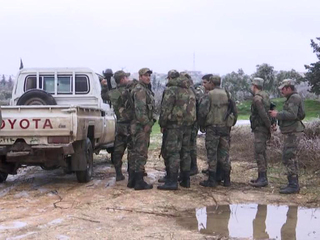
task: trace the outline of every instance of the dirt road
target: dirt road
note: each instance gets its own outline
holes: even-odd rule
[[[177,221],[201,207],[225,204],[247,203],[296,205],[314,207],[319,207],[320,200],[313,187],[305,184],[300,195],[282,196],[278,194],[279,185],[286,182],[279,172],[270,173],[270,187],[263,189],[254,189],[247,184],[250,178],[256,174],[255,164],[242,161],[233,161],[232,166],[232,185],[229,189],[219,185],[216,189],[208,189],[199,186],[198,182],[205,178],[202,173],[192,177],[191,189],[181,189],[177,191],[160,191],[156,189],[158,179],[163,173],[163,161],[158,159],[161,136],[157,136],[152,139],[147,167],[148,176],[146,181],[154,183],[154,189],[147,191],[135,191],[126,187],[127,181],[127,174],[125,181],[115,182],[115,174],[106,153],[95,156],[94,175],[93,180],[86,184],[78,184],[74,174],[67,175],[60,169],[46,172],[39,167],[22,168],[18,175],[9,177],[6,183],[0,185],[0,239],[152,239],[229,239],[229,237],[220,236],[216,233],[201,232],[194,228],[188,228]],[[200,170],[206,168],[203,145],[203,139],[199,139],[199,164]]]

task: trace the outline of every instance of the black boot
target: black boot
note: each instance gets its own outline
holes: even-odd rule
[[[201,171],[203,172],[201,173],[208,175],[209,173],[209,169],[205,169]]]
[[[206,187],[216,187],[217,185],[215,178],[216,180],[216,172],[210,171],[209,172],[209,176],[208,180],[207,180],[200,182],[200,185]]]
[[[231,186],[230,175],[230,170],[228,171],[220,170],[224,172],[223,176],[223,180],[224,180],[223,186],[227,187]]]
[[[216,181],[219,185],[223,179],[223,170],[220,163],[218,162],[216,170]]]
[[[186,188],[190,188],[190,179],[191,171],[185,171],[180,173],[182,173],[182,181],[180,182],[180,186]]]
[[[152,189],[154,185],[146,183],[143,178],[144,172],[136,172],[135,175],[135,184],[134,189],[137,190],[143,190]]]
[[[265,172],[259,172],[258,175],[259,176],[257,180],[254,182],[250,182],[249,184],[254,187],[266,187],[268,184],[267,173]]]
[[[198,174],[199,170],[198,172],[197,162],[197,158],[193,159],[191,159],[191,162],[190,175],[191,176]]]
[[[290,175],[292,176],[288,176],[289,183],[287,187],[280,190],[279,193],[284,194],[288,194],[299,193],[300,189],[298,181],[298,176],[296,175]]]
[[[122,173],[121,164],[119,167],[115,167],[116,175],[116,181],[120,181],[125,179],[124,175]]]
[[[169,170],[166,166],[166,175],[158,180],[159,183],[164,183],[167,179],[169,176]]]
[[[127,187],[130,188],[134,188],[135,184],[135,171],[131,170],[129,170],[129,175]]]
[[[262,172],[258,172],[258,177],[256,179],[252,179],[251,178],[250,183],[256,183],[257,182],[260,177],[261,179],[260,173]]]
[[[289,183],[289,178],[291,177],[287,176],[287,178],[288,184],[284,186],[282,186],[281,185],[280,190],[282,190],[288,187]]]
[[[177,177],[178,179],[178,173],[170,173],[169,176],[166,181],[164,185],[159,185],[157,188],[160,190],[178,190],[178,182]]]

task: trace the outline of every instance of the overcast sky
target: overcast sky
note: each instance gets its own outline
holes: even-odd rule
[[[304,65],[318,61],[310,46],[310,40],[320,36],[320,0],[248,0],[244,1],[236,0],[117,0],[92,0],[88,1],[80,0],[0,0],[0,73],[14,74],[18,71],[20,58],[24,59],[24,67],[89,67],[99,73],[106,68],[117,70],[123,68],[132,73],[143,67],[148,67],[157,72],[166,72],[171,69],[184,70],[197,70],[206,73],[217,73],[223,75],[241,68],[248,74],[253,74],[257,64],[267,63],[275,67],[275,70],[290,70],[305,71]]]

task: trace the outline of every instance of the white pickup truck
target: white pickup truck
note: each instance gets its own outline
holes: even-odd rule
[[[78,182],[89,182],[93,173],[93,153],[98,153],[102,149],[106,149],[111,153],[115,136],[115,118],[112,108],[101,99],[101,88],[98,74],[87,68],[55,68],[53,69],[21,69],[18,73],[9,106],[1,106],[2,120],[0,131],[0,183],[7,179],[8,174],[17,174],[17,169],[22,166],[40,166],[46,170],[62,167],[68,172],[75,172]]]

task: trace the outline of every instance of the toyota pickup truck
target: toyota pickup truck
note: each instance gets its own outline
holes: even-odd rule
[[[10,106],[1,106],[2,121],[0,129],[0,183],[7,179],[8,174],[17,174],[17,169],[22,166],[40,166],[46,170],[62,167],[66,172],[75,172],[78,182],[89,182],[93,173],[93,153],[98,154],[100,150],[105,149],[111,153],[115,136],[115,118],[112,108],[101,99],[101,87],[98,74],[87,68],[53,68],[51,69],[21,69],[17,75],[10,102]]]

